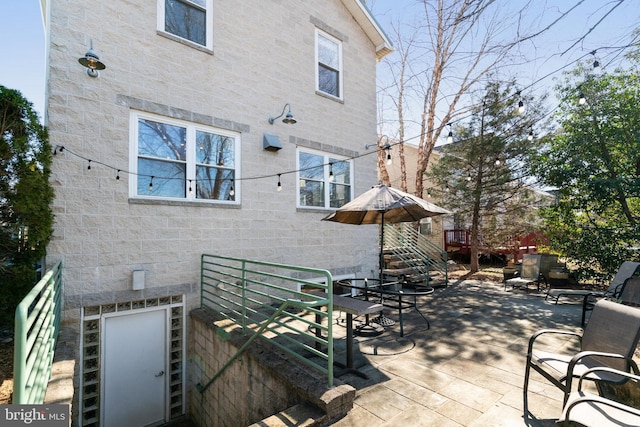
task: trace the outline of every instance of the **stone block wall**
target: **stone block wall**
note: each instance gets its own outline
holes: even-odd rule
[[[189,376],[188,395],[190,420],[198,426],[247,426],[301,403],[308,403],[320,409],[323,416],[322,424],[337,419],[347,413],[353,406],[356,389],[337,380],[332,388],[327,387],[327,378],[294,360],[290,360],[275,351],[274,347],[261,340],[254,341],[240,358],[231,364],[225,372],[201,394],[194,386],[199,383],[206,384],[237,351],[247,338],[234,331],[230,333],[220,327],[225,323],[217,322],[213,313],[205,309],[197,309],[191,312],[192,327],[189,338]]]
[[[47,0],[48,72],[46,116],[51,145],[66,147],[54,157],[51,182],[57,194],[52,207],[57,218],[46,261],[63,261],[65,286],[65,321],[77,323],[81,307],[144,297],[185,294],[188,307],[196,307],[200,254],[211,253],[328,269],[334,274],[356,273],[367,277],[376,264],[377,233],[375,227],[356,227],[320,221],[330,209],[297,209],[296,173],[282,174],[282,192],[276,192],[276,173],[296,170],[297,148],[311,148],[347,158],[365,153],[364,145],[376,142],[375,47],[340,0],[316,2],[243,2],[213,2],[213,49],[197,49],[158,30],[158,6],[162,1],[133,1],[89,2],[78,0]],[[132,194],[133,175],[127,173],[136,157],[132,151],[132,110],[240,133],[240,172],[236,178],[237,205],[141,199]],[[332,99],[315,92],[315,31],[320,28],[343,42],[343,99]],[[375,154],[354,160],[354,196],[376,184]],[[106,65],[98,78],[90,78],[77,59],[86,53],[92,39],[95,52]],[[278,114],[288,102],[297,121],[294,126],[266,120]],[[264,133],[278,136],[284,147],[276,153],[262,149]],[[145,291],[133,291],[131,280],[133,270],[146,271]],[[269,179],[242,179],[271,174]]]

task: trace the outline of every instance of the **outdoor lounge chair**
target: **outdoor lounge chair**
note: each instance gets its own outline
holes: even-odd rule
[[[529,339],[523,393],[525,418],[529,414],[527,393],[531,368],[536,371],[553,384],[564,392],[563,407],[566,403],[572,388],[573,377],[579,377],[589,369],[599,366],[605,366],[628,372],[631,366],[637,374],[637,367],[632,358],[640,337],[640,309],[620,304],[607,300],[601,300],[596,303],[589,323],[581,336],[572,331],[546,329],[537,332]],[[575,354],[559,354],[539,350],[545,340],[539,338],[549,336],[568,335],[574,336],[580,340],[580,351]],[[600,391],[599,379],[619,384],[621,379],[606,372],[595,372],[588,375],[588,380],[595,380]]]
[[[581,376],[578,385],[578,390],[570,394],[566,405],[564,406],[561,418],[558,422],[566,426],[570,426],[572,421],[588,427],[599,427],[611,425],[620,426],[640,426],[640,410],[632,407],[588,392],[582,391],[582,383],[585,378],[593,373],[601,372],[618,375],[636,383],[640,383],[640,376],[609,368],[603,367],[598,367],[587,371]]]
[[[619,292],[621,286],[626,279],[635,275],[640,275],[640,262],[624,261],[619,268],[609,286],[607,290],[603,292],[599,292],[583,289],[550,289],[545,298],[555,298],[556,305],[560,296],[568,296],[566,297],[576,296],[586,300],[586,297],[609,297],[614,296],[616,292]],[[592,304],[589,309],[593,309]]]
[[[636,262],[631,262],[625,261],[620,268],[611,283],[608,289],[604,292],[586,292],[583,298],[581,324],[583,328],[586,322],[586,316],[587,312],[592,310],[596,302],[600,299],[620,299],[622,291],[624,290],[624,285],[629,278],[636,277],[640,277],[640,263]],[[636,303],[630,289],[629,289],[625,298],[626,303],[629,305]]]
[[[524,286],[525,288],[531,283],[536,283],[538,292],[540,289],[540,282],[542,281],[546,283],[545,279],[541,272],[541,265],[542,259],[541,255],[535,254],[524,254],[522,257],[522,262],[520,272],[520,274],[515,277],[504,280],[504,288],[506,292],[507,285],[511,285],[513,289],[517,286]]]

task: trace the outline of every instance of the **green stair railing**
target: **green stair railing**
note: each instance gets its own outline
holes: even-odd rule
[[[431,272],[438,272],[444,276],[445,285],[448,285],[448,257],[446,252],[437,245],[421,234],[409,223],[401,223],[399,224],[389,224],[385,225],[385,237],[384,248],[403,261],[408,268],[412,270],[412,274],[416,276],[426,284],[430,286]]]
[[[266,340],[295,359],[327,375],[328,386],[333,387],[333,334],[332,330],[333,292],[333,282],[331,274],[326,270],[213,255],[203,254],[201,258],[201,307],[210,309],[239,326],[249,338],[232,358],[205,384],[198,384],[197,389],[202,392],[219,377],[230,364],[257,338]],[[326,297],[320,297],[312,291],[326,293]]]
[[[51,372],[56,343],[60,326],[62,293],[61,264],[59,261],[52,269],[48,271],[17,306],[15,315],[14,378],[12,404],[42,404],[44,399]]]

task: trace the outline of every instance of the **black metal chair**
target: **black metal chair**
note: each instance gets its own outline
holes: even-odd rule
[[[567,403],[563,409],[562,415],[558,422],[568,427],[574,425],[574,423],[589,427],[614,426],[640,426],[640,409],[600,396],[582,390],[582,384],[584,379],[590,375],[600,372],[604,372],[610,375],[615,375],[619,376],[621,380],[625,379],[635,382],[636,384],[640,383],[640,376],[635,375],[625,372],[603,367],[599,367],[587,371],[581,376],[578,385],[578,390],[570,394]]]
[[[637,374],[637,367],[632,359],[640,337],[640,309],[607,300],[601,300],[596,303],[591,318],[582,335],[572,331],[554,330],[546,329],[537,332],[529,339],[523,393],[525,418],[529,415],[527,394],[531,369],[536,371],[553,384],[564,392],[563,407],[567,400],[572,389],[572,379],[580,376],[589,369],[600,366],[605,366],[628,372],[632,367]],[[540,339],[548,335],[560,335],[573,335],[580,341],[579,352],[572,354],[562,354],[539,350],[543,343]],[[604,372],[593,372],[586,377],[595,381],[599,389],[599,380],[616,383],[621,379]]]

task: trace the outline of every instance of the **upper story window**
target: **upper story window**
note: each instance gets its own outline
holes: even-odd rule
[[[205,47],[212,49],[213,7],[213,0],[159,0],[159,14],[158,25],[160,30]]]
[[[234,179],[239,172],[240,134],[228,131],[140,112],[132,112],[131,172],[130,193],[132,197],[143,198],[178,199],[188,201],[221,201],[235,203],[239,196],[239,189]]]
[[[316,78],[317,86],[316,90],[338,98],[342,98],[342,43],[337,39],[317,29],[316,30],[316,50],[317,74]]]
[[[352,160],[340,158],[323,153],[299,149],[298,154],[298,207],[338,208],[349,202],[352,198]]]

